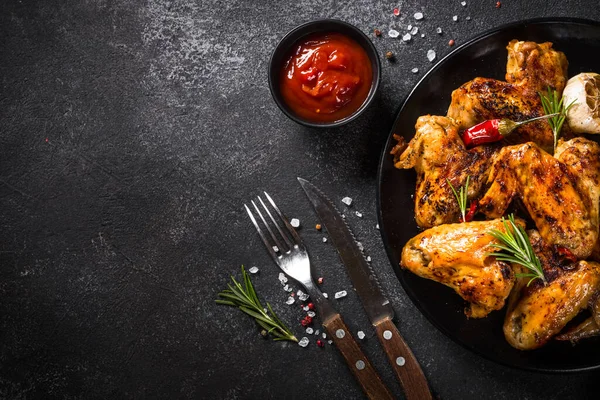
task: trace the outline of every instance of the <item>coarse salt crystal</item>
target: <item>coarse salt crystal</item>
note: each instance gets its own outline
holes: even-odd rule
[[[347,296],[347,291],[345,290],[341,290],[343,291],[336,292],[334,296],[336,300]]]
[[[415,74],[418,73],[419,69],[418,68],[414,68],[410,71]],[[379,229],[379,228],[377,225],[377,229]]]
[[[309,295],[305,293],[300,290],[297,291],[297,295],[299,299],[299,300],[304,301],[308,299],[309,297]]]
[[[436,54],[434,50],[428,50],[427,53],[427,59],[431,62],[436,58]]]
[[[326,339],[325,338],[327,337],[327,335],[324,331],[322,334],[322,338]]]
[[[469,17],[468,15],[466,18],[467,21],[470,21],[471,19],[470,15]]]
[[[419,20],[423,19],[423,13],[419,12],[418,12],[414,14],[414,18],[417,20]]]
[[[410,33],[405,34],[402,38],[402,40],[406,42],[410,41],[412,37]]]
[[[361,212],[357,211],[356,210],[355,214],[357,217],[362,218],[363,216],[363,214]]]
[[[303,347],[307,347],[309,343],[309,341],[307,337],[303,337],[298,343],[299,346]]]
[[[256,274],[259,270],[258,268],[254,266],[255,267],[251,267],[249,270],[250,273],[252,274]]]
[[[418,32],[418,27],[413,27],[410,32],[413,36],[417,34]]]
[[[424,38],[425,36],[425,34],[421,34],[421,38]]]
[[[291,297],[291,296],[286,300],[286,304],[289,305],[293,304],[295,301],[294,297]]]
[[[357,246],[361,252],[364,251],[364,247],[362,243],[360,242],[355,243],[357,244]]]
[[[417,71],[418,73],[418,68],[413,68],[412,72],[416,73]],[[376,229],[378,230],[380,229],[379,224],[376,224]]]
[[[281,284],[285,285],[288,281],[288,279],[285,275],[284,273],[280,272],[278,278],[281,283]]]
[[[306,328],[306,333],[309,334],[313,334],[314,331],[313,328],[309,327]]]
[[[366,257],[367,262],[371,262],[371,257],[369,256]]]
[[[326,243],[327,242],[327,238],[325,237],[322,238],[323,243]]]
[[[308,311],[309,309],[309,307],[308,306],[304,306],[303,309],[303,311]]]
[[[273,251],[275,252],[279,252],[279,248],[276,246],[272,246]]]
[[[407,27],[407,31],[408,29],[409,31],[412,29],[412,25],[408,25]]]
[[[455,15],[452,17],[453,21],[456,21],[454,22],[458,21],[458,17],[459,16]]]
[[[357,334],[358,338],[362,340],[363,339],[364,339],[366,335],[365,334],[363,331],[358,331]]]
[[[320,334],[320,330],[318,329],[313,333],[318,336]]]
[[[353,199],[349,197],[345,197],[341,200],[345,205],[350,206],[351,206],[353,200],[351,200]]]
[[[397,38],[399,36],[399,32],[393,29],[391,29],[390,31],[389,29],[388,35],[393,38]]]
[[[331,344],[329,345],[333,344],[333,341],[332,340],[328,340],[328,344]]]
[[[343,214],[341,215],[344,220],[346,218],[345,214]]]
[[[442,34],[442,30],[439,26],[436,30],[436,31],[438,34]]]
[[[467,4],[466,1],[462,1],[461,4],[464,8]]]
[[[308,310],[307,315],[312,318],[316,316],[316,313],[313,311],[309,311]]]
[[[296,218],[292,218],[294,219],[291,219],[290,223],[292,227],[297,228],[300,226],[300,221]]]
[[[326,293],[322,293],[323,297],[328,298],[328,294]]]

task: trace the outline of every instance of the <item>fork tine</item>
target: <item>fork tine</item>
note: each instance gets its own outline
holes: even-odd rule
[[[263,192],[268,200],[279,216],[283,221],[287,229],[292,236],[294,240],[296,245],[300,245],[302,242],[299,236],[296,231],[291,225],[288,221],[289,220],[285,217],[277,206],[267,192]]]
[[[260,197],[258,197],[258,198],[262,204],[265,209],[271,220],[275,225],[280,234],[284,239],[290,250],[293,248],[293,244],[289,239],[288,235],[285,234],[282,230],[279,223],[277,223],[271,212],[270,212],[268,208]],[[270,199],[270,202],[278,212],[279,217],[283,220],[284,224],[288,222],[287,221],[286,219],[281,213],[275,205],[272,199]],[[269,197],[267,193],[265,192],[264,192],[267,197]]]
[[[275,261],[277,262],[277,256],[273,248],[271,243],[269,243],[264,233],[259,226],[254,216],[251,211],[245,203],[244,206],[252,222],[259,234],[268,251]]]
[[[282,252],[287,251],[282,245],[266,220],[258,207],[254,202],[255,201],[251,201],[255,209],[263,223],[267,229],[270,235],[278,249]],[[262,201],[259,196],[258,199],[262,204]],[[268,214],[268,210],[266,210],[267,212]],[[278,225],[277,228],[279,229]],[[264,203],[263,206],[264,208]]]

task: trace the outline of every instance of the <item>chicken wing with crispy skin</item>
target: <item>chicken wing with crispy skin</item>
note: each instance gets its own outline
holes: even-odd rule
[[[466,149],[462,140],[458,135],[457,127],[451,120],[445,117],[425,115],[419,118],[415,126],[416,134],[406,147],[402,140],[392,151],[396,168],[403,169],[415,168],[417,175],[417,180],[415,198],[415,218],[418,225],[423,228],[427,228],[438,225],[458,221],[460,211],[448,181],[456,188],[463,186],[470,175],[468,198],[473,200],[482,190],[482,186],[486,180],[492,159],[492,155],[496,150],[488,146],[480,146],[470,150]]]
[[[491,185],[479,203],[479,210],[489,218],[497,218],[503,215],[513,199],[520,198],[544,240],[551,244],[568,248],[578,258],[584,259],[590,255],[598,239],[598,229],[599,225],[598,210],[599,193],[598,180],[600,173],[600,148],[597,143],[583,138],[578,138],[562,143],[556,159],[533,143],[503,147],[496,157],[487,180]]]
[[[465,223],[440,225],[425,231],[411,239],[403,248],[400,266],[409,270],[419,276],[439,282],[454,289],[469,305],[465,310],[466,316],[474,318],[481,318],[486,316],[492,311],[503,307],[515,281],[513,270],[509,264],[497,260],[488,254],[497,250],[493,245],[499,242],[487,233],[493,229],[504,232],[504,225],[500,219],[489,221],[477,221]],[[522,225],[524,221],[516,220]]]
[[[535,252],[540,258],[548,284],[544,285],[539,279],[527,286],[528,278],[519,278],[509,299],[508,308],[503,327],[506,340],[514,347],[521,350],[531,350],[541,347],[557,334],[576,316],[583,310],[589,307],[596,308],[600,287],[600,264],[593,262],[581,261],[561,265],[557,261],[560,257],[551,246],[544,244],[539,235],[536,231],[529,231],[529,237]],[[573,340],[598,334],[595,319],[589,321],[584,321],[577,329],[567,332],[562,339]],[[514,266],[517,273],[522,271],[519,266]]]
[[[560,97],[566,83],[568,62],[563,53],[552,49],[552,43],[539,43],[513,40],[507,45],[508,55],[506,81],[479,77],[462,85],[452,93],[452,100],[446,115],[455,121],[460,130],[468,128],[486,120],[498,118],[508,118],[515,121],[521,121],[544,114],[538,92],[546,91],[548,87],[556,89]],[[548,151],[553,148],[553,135],[550,126],[544,121],[537,121],[520,127],[507,138],[508,143],[522,143],[531,141]]]

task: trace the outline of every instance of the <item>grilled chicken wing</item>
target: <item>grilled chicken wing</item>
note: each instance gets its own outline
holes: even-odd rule
[[[560,96],[566,83],[568,62],[564,54],[552,49],[552,43],[538,43],[513,40],[507,45],[508,55],[506,81],[478,77],[464,84],[452,93],[452,100],[446,115],[455,121],[461,131],[485,120],[497,118],[508,118],[516,122],[543,115],[543,109],[538,93],[544,91],[549,87],[556,89]],[[543,120],[521,126],[506,139],[510,143],[522,143],[531,141],[548,151],[553,148],[553,135],[550,126]]]
[[[499,261],[487,254],[496,250],[492,245],[499,243],[487,233],[494,228],[504,233],[504,225],[500,219],[489,221],[477,221],[465,223],[440,225],[427,230],[416,236],[407,243],[402,251],[401,266],[422,277],[436,281],[452,288],[465,300],[470,303],[465,312],[468,317],[481,318],[503,307],[515,281],[513,270],[509,264]],[[524,221],[516,220],[522,225]]]
[[[466,149],[455,124],[446,117],[426,115],[418,118],[415,128],[417,132],[406,148],[401,137],[399,144],[392,150],[396,168],[403,169],[415,168],[417,175],[417,180],[415,198],[415,218],[418,225],[423,228],[427,228],[446,223],[457,222],[460,212],[457,202],[449,185],[449,180],[455,188],[463,186],[470,175],[468,198],[472,199],[479,195],[485,182],[492,161],[491,156],[496,150],[488,146],[480,146],[470,150]]]
[[[544,240],[551,244],[566,247],[577,257],[583,259],[590,255],[598,239],[599,220],[598,215],[600,160],[600,148],[597,143],[582,138],[578,138],[560,144],[557,160],[533,143],[505,147],[497,154],[487,180],[491,185],[479,203],[480,209],[488,218],[497,218],[502,216],[514,198],[519,198],[529,213]]]

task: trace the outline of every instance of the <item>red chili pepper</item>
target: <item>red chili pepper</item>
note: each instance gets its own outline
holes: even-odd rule
[[[462,223],[463,222],[468,222],[472,221],[477,211],[477,203],[476,201],[472,201],[470,205],[469,210],[465,216],[465,217],[464,221],[462,221],[462,217],[460,218]]]
[[[575,262],[577,261],[577,257],[571,252],[571,250],[565,247],[561,246],[557,246],[556,249],[559,254],[567,260],[571,262]]]
[[[533,118],[519,122],[515,122],[506,118],[487,120],[467,129],[463,133],[463,140],[467,148],[474,147],[483,144],[496,142],[501,140],[519,126],[541,119],[549,118],[560,114],[559,113],[555,113]]]

